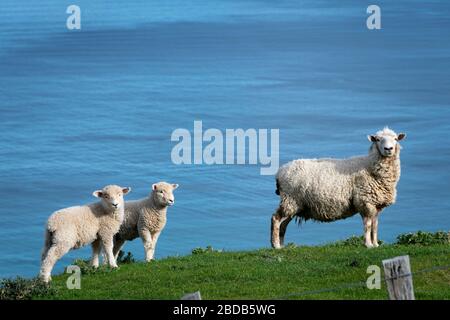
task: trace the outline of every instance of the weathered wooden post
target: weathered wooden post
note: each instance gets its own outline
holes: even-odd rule
[[[202,300],[201,297],[200,291],[198,291],[196,292],[187,294],[182,297],[181,300]]]
[[[390,300],[415,300],[413,286],[412,276],[411,272],[409,256],[408,255],[404,256],[401,256],[390,259],[384,260],[382,262],[384,267],[385,279],[389,295]]]

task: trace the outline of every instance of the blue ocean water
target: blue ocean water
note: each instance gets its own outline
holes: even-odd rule
[[[345,157],[366,153],[369,147],[366,136],[387,125],[408,135],[403,144],[401,180],[398,187],[398,203],[382,212],[379,238],[392,242],[399,233],[420,230],[434,231],[450,229],[450,148],[448,142],[450,130],[450,3],[444,1],[377,1],[382,11],[382,30],[369,31],[366,27],[368,1],[352,0],[260,1],[254,0],[160,1],[130,0],[121,5],[110,1],[27,1],[3,0],[0,4],[0,147],[0,277],[37,275],[45,221],[52,212],[60,208],[94,201],[92,191],[111,183],[133,187],[128,199],[137,199],[148,195],[152,183],[163,180],[181,184],[176,193],[176,205],[169,210],[167,226],[158,243],[156,257],[187,254],[195,247],[208,245],[225,250],[251,249],[269,246],[270,217],[278,204],[273,176],[260,176],[260,166],[238,165],[174,165],[169,155],[175,143],[170,140],[172,131],[178,128],[193,130],[194,120],[201,120],[205,129],[250,128],[278,128],[280,132],[280,163],[302,157]],[[293,224],[288,229],[286,241],[301,244],[320,244],[363,232],[360,216],[328,224],[309,222],[300,227]],[[80,5],[82,12],[82,29],[71,31],[66,28],[66,7],[72,4]],[[69,253],[57,264],[56,273],[78,257],[89,258],[89,247]],[[143,259],[143,248],[139,239],[124,247],[139,259]]]

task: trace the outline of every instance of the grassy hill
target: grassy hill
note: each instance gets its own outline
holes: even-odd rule
[[[51,287],[43,291],[32,292],[31,297],[39,299],[178,299],[186,293],[200,290],[204,299],[387,299],[387,290],[383,282],[380,290],[370,290],[366,288],[365,281],[369,275],[366,271],[369,265],[378,265],[382,268],[381,260],[401,255],[410,255],[416,299],[450,299],[450,249],[447,233],[441,233],[432,237],[424,233],[400,236],[397,244],[383,244],[379,248],[367,249],[361,245],[362,239],[354,237],[344,241],[322,246],[288,246],[282,250],[262,249],[254,251],[232,252],[218,252],[210,248],[193,250],[193,254],[182,257],[171,257],[149,263],[137,262],[120,264],[120,270],[113,270],[103,267],[96,271],[87,266],[84,262],[78,261],[83,273],[80,290],[70,290],[65,287],[68,274],[54,276]]]

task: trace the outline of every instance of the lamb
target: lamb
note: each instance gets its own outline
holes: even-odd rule
[[[180,185],[176,184],[170,184],[166,182],[160,182],[152,185],[152,191],[149,196],[140,200],[128,201],[125,204],[125,217],[119,231],[114,238],[114,244],[113,253],[116,259],[125,242],[133,240],[139,236],[142,240],[144,245],[146,262],[149,262],[154,259],[155,248],[160,234],[165,226],[166,222],[167,207],[174,205],[174,198],[173,191]]]
[[[88,244],[92,244],[94,256],[92,262],[93,266],[98,266],[98,256],[101,245],[105,250],[109,265],[113,268],[117,267],[116,261],[113,254],[113,237],[117,233],[124,218],[124,204],[123,195],[127,194],[132,190],[129,187],[125,188],[115,185],[109,185],[100,190],[94,191],[93,195],[102,200],[98,202],[82,206],[69,207],[55,212],[50,216],[47,222],[45,234],[45,242],[41,260],[40,278],[45,282],[51,281],[51,272],[56,262],[70,250],[79,248]]]
[[[272,247],[277,249],[282,247],[287,226],[294,217],[301,222],[311,219],[323,222],[329,222],[349,217],[358,213],[363,217],[365,247],[378,247],[378,217],[383,209],[395,203],[396,199],[396,187],[400,177],[400,146],[399,141],[405,138],[405,133],[398,134],[386,127],[373,135],[367,136],[371,144],[368,155],[346,159],[298,159],[281,166],[276,175],[276,192],[280,197],[280,204],[271,221],[271,241]]]

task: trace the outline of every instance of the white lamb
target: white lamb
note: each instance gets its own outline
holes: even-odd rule
[[[365,242],[366,247],[377,247],[378,217],[382,209],[396,202],[396,187],[400,177],[400,146],[398,142],[406,137],[405,133],[397,134],[387,127],[373,135],[368,136],[369,141],[372,142],[368,155],[339,160],[335,159],[301,159],[292,161],[281,167],[276,175],[277,193],[280,197],[280,204],[276,212],[272,217],[271,232],[271,239],[272,247],[279,248],[283,245],[286,229],[290,221],[295,217],[301,220],[311,219],[324,222],[328,222],[346,218],[360,213],[363,219]]]
[[[145,258],[147,262],[153,260],[156,244],[160,234],[165,226],[167,210],[168,206],[172,206],[175,200],[173,192],[178,186],[178,184],[171,184],[164,182],[160,182],[152,185],[152,191],[149,196],[141,200],[129,201],[125,202],[125,217],[119,231],[114,238],[114,244],[113,253],[116,259],[125,242],[133,240],[138,237],[142,239],[145,251]]]
[[[88,244],[92,244],[94,253],[92,264],[98,267],[98,255],[102,245],[105,250],[109,265],[114,268],[117,266],[113,253],[113,237],[118,232],[124,217],[124,204],[123,195],[129,193],[131,189],[122,187],[115,185],[109,185],[100,190],[94,191],[93,195],[101,199],[101,201],[83,206],[78,206],[66,208],[55,212],[49,218],[46,226],[45,241],[41,263],[40,276],[43,281],[47,282],[51,280],[51,272],[56,262],[71,249],[76,249]]]

